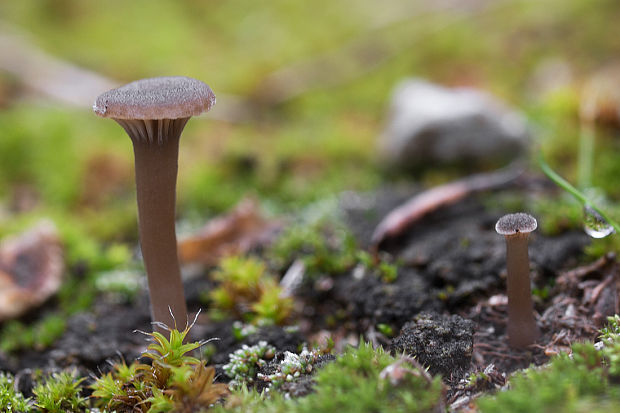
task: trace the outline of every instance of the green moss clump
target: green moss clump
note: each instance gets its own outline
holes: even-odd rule
[[[263,400],[256,392],[242,390],[233,394],[226,408],[219,406],[215,409],[219,412],[231,411],[238,412],[287,412],[304,413],[346,411],[355,412],[406,412],[411,413],[436,411],[441,404],[443,387],[439,378],[428,379],[426,373],[411,365],[407,361],[394,358],[380,348],[376,350],[369,344],[363,344],[357,349],[349,349],[332,363],[327,365],[316,374],[315,392],[307,396],[293,400],[287,399],[275,392],[271,399]],[[397,369],[402,367],[404,374],[397,379],[391,377],[389,365]]]
[[[58,314],[53,313],[44,317],[31,325],[15,320],[8,321],[0,331],[0,350],[7,352],[13,352],[24,349],[33,349],[42,350],[48,347],[55,342],[55,340],[62,336],[66,328],[66,319]]]
[[[265,263],[257,258],[249,257],[232,256],[223,259],[218,270],[212,274],[214,280],[220,284],[207,295],[213,306],[210,314],[216,318],[221,318],[231,316],[253,322],[257,324],[282,324],[290,317],[293,305],[292,298],[282,296],[282,290],[274,276],[268,273]]]
[[[30,410],[29,399],[24,398],[22,394],[16,391],[14,387],[14,378],[10,374],[0,373],[0,410],[9,413],[28,413]]]
[[[531,368],[510,378],[510,388],[493,396],[484,396],[477,403],[482,413],[503,412],[567,412],[584,413],[612,411],[611,407],[620,405],[620,388],[617,384],[620,377],[620,316],[609,318],[609,326],[602,332],[600,344],[584,343],[573,344],[571,355],[563,354],[554,358],[548,366],[543,368]]]
[[[86,407],[86,398],[81,396],[82,388],[81,384],[84,378],[77,378],[76,372],[63,372],[54,374],[44,382],[36,385],[33,390],[35,401],[35,406],[41,409],[42,412],[51,413],[82,412]]]
[[[92,386],[96,406],[113,411],[127,411],[147,413],[174,412],[198,412],[206,409],[227,393],[226,385],[214,383],[215,371],[213,367],[207,367],[204,362],[188,355],[193,351],[201,347],[205,342],[184,343],[186,337],[193,324],[180,331],[174,329],[170,330],[170,340],[157,332],[147,334],[153,341],[142,356],[151,359],[151,364],[147,364],[136,362],[128,366],[124,362],[116,364],[113,371],[102,376]]]
[[[344,226],[329,219],[321,219],[309,224],[294,225],[285,231],[269,250],[268,254],[277,265],[284,268],[289,265],[295,259],[302,259],[305,265],[307,275],[311,277],[327,274],[333,275],[342,273],[351,268],[356,262],[356,244],[354,238]]]
[[[243,385],[252,384],[258,373],[258,369],[266,365],[267,361],[274,358],[276,349],[265,341],[261,341],[257,344],[252,346],[244,345],[233,353],[229,355],[229,362],[222,367],[227,376],[232,379],[229,384],[231,388],[237,388]]]
[[[539,220],[539,227],[543,234],[551,236],[556,235],[568,230],[578,229],[583,227],[583,215],[582,206],[571,198],[565,197],[561,197],[552,199],[548,198],[536,200],[532,205],[535,215],[545,218]]]

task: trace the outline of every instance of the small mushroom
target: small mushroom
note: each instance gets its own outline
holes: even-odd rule
[[[517,213],[503,216],[497,221],[495,229],[500,235],[504,235],[506,240],[507,262],[508,323],[507,329],[510,346],[517,348],[523,348],[533,344],[540,334],[533,315],[533,304],[530,285],[530,276],[528,252],[528,235],[537,228],[537,220],[527,213]]]
[[[97,115],[113,119],[123,127],[131,139],[134,148],[140,242],[148,279],[152,320],[171,327],[175,326],[175,320],[187,321],[187,312],[177,252],[177,244],[175,230],[175,205],[179,139],[183,129],[190,117],[208,111],[215,103],[215,96],[209,86],[198,80],[186,77],[161,77],[139,80],[104,93],[97,98],[93,108]]]

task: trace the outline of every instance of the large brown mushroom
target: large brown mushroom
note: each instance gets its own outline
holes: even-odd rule
[[[537,228],[537,220],[527,213],[516,213],[503,216],[496,223],[496,231],[506,238],[507,264],[508,323],[507,328],[509,343],[512,347],[523,348],[533,344],[539,336],[539,331],[534,318],[530,281],[530,269],[528,253],[528,235]]]
[[[208,111],[216,102],[215,96],[209,86],[198,80],[186,77],[160,77],[136,81],[104,93],[97,98],[93,108],[97,115],[113,119],[123,127],[133,142],[134,152],[140,239],[142,252],[147,274],[153,321],[174,327],[176,321],[187,322],[187,312],[178,259],[175,229],[175,204],[179,138],[184,127],[190,117]]]

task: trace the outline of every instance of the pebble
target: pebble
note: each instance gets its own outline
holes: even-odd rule
[[[523,116],[486,92],[471,88],[448,88],[420,79],[411,78],[403,81],[396,88],[391,99],[391,107],[386,126],[379,142],[380,149],[386,162],[391,165],[407,169],[416,169],[432,165],[471,162],[483,164],[500,164],[522,154],[528,145],[528,126]]]

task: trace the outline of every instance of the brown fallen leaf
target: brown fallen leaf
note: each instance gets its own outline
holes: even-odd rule
[[[61,284],[65,266],[62,247],[56,229],[50,221],[44,221],[27,231],[15,237],[4,239],[0,245],[0,321],[15,318],[42,304],[58,291]]]
[[[184,239],[178,243],[179,257],[182,263],[200,263],[206,265],[215,265],[222,258],[229,255],[246,253],[253,248],[268,241],[271,237],[281,226],[281,222],[265,218],[260,212],[257,200],[250,198],[245,198],[233,210],[226,214],[217,217],[208,222],[197,234]]]

